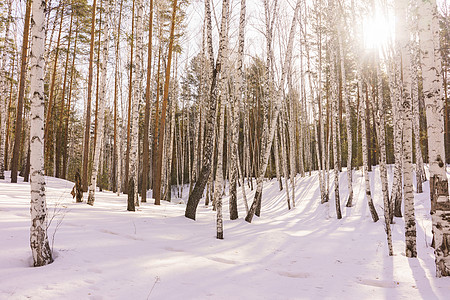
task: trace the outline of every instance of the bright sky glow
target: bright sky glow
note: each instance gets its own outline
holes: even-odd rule
[[[368,49],[380,49],[388,45],[389,41],[393,38],[394,27],[385,16],[378,13],[372,16],[369,16],[363,20],[364,47]]]

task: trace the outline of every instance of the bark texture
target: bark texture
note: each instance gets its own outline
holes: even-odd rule
[[[448,182],[445,167],[444,130],[444,102],[442,89],[441,72],[442,70],[441,63],[439,33],[439,28],[437,16],[437,9],[435,0],[429,1],[421,1],[419,10],[421,54],[424,98],[427,118],[428,148],[430,180],[430,193],[433,235],[435,249],[436,277],[446,276],[450,276],[450,257],[449,253],[450,243],[450,208],[448,186]]]
[[[31,166],[31,206],[30,211],[31,215],[30,244],[35,267],[46,265],[53,262],[52,253],[49,245],[47,231],[48,224],[47,217],[46,194],[44,171],[44,147],[43,143],[44,133],[44,67],[45,63],[44,56],[44,13],[46,5],[46,0],[33,1],[32,9],[33,11],[33,21],[31,51],[30,57],[31,61],[31,114],[30,140],[31,156],[30,162]]]

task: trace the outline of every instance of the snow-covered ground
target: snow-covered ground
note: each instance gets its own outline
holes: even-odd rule
[[[354,176],[354,206],[348,209],[342,204],[343,220],[335,219],[333,191],[330,204],[321,205],[317,173],[304,178],[296,177],[296,208],[288,211],[285,191],[280,192],[276,180],[265,182],[264,187],[261,218],[255,217],[251,225],[244,221],[245,210],[241,199],[239,220],[228,221],[228,196],[224,196],[224,240],[215,239],[215,213],[201,202],[195,222],[184,217],[185,205],[165,202],[160,206],[144,203],[134,212],[126,212],[126,195],[118,197],[110,192],[97,192],[95,206],[75,203],[70,194],[73,182],[47,177],[47,199],[51,224],[48,230],[55,257],[54,264],[39,268],[31,267],[31,252],[29,246],[29,187],[28,183],[9,184],[9,176],[0,183],[0,299],[428,299],[450,299],[450,278],[436,278],[433,249],[429,246],[431,242],[431,226],[428,182],[424,186],[424,194],[415,194],[416,206],[418,259],[407,259],[404,253],[404,221],[398,218],[393,226],[394,256],[388,257],[384,225],[380,184],[378,171],[372,172],[372,190],[380,221],[373,223],[364,196],[364,182],[358,170]],[[346,199],[347,193],[346,171],[341,173],[341,199]],[[246,191],[250,202],[255,192]],[[240,187],[238,195],[242,200]]]

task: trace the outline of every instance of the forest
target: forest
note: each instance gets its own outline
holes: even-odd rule
[[[308,228],[312,243],[332,249],[327,255],[337,259],[338,235],[366,227],[367,255],[375,255],[381,261],[402,259],[400,270],[427,258],[426,285],[414,273],[410,279],[420,298],[439,299],[449,293],[446,277],[450,276],[450,203],[448,181],[450,154],[450,4],[448,0],[37,0],[5,0],[0,3],[0,211],[5,227],[0,229],[0,239],[12,237],[13,223],[20,221],[21,234],[31,248],[31,266],[53,265],[63,258],[64,247],[53,250],[69,225],[103,217],[92,226],[120,223],[133,217],[134,233],[110,229],[98,229],[104,233],[153,243],[149,236],[136,234],[146,226],[144,216],[160,227],[145,229],[158,245],[173,254],[185,253],[190,243],[167,245],[173,238],[159,237],[159,230],[184,241],[204,234],[201,246],[218,247],[218,239],[239,250],[252,242],[256,253],[263,243],[254,237],[277,226],[276,242],[284,234],[295,238]],[[360,285],[396,289],[403,281],[395,276],[386,281],[363,279],[354,265],[355,279]],[[339,298],[339,292],[320,295],[309,289],[306,293],[266,294],[269,299]],[[135,299],[153,296],[168,299],[156,289],[163,284],[160,275],[153,276],[155,281]],[[278,276],[311,280],[311,273],[293,273],[282,269]],[[335,233],[319,241],[312,228],[324,226]],[[409,288],[402,287],[401,294],[377,293],[382,299],[409,295]],[[230,265],[240,265],[233,259],[214,256],[210,260]],[[0,282],[0,298],[17,292]],[[243,294],[228,294],[235,298],[256,297],[248,286]],[[0,251],[0,266],[7,267],[10,257]],[[36,299],[59,298],[56,294],[36,293]],[[355,289],[350,296],[356,298],[372,291]],[[106,298],[125,298],[125,294],[104,294]],[[290,260],[296,251],[287,243],[282,249],[291,251]],[[226,299],[227,291],[210,297]],[[205,228],[213,228],[215,239],[211,238]],[[239,254],[242,260],[251,260],[252,255]],[[79,234],[70,231],[67,241]],[[195,224],[203,224],[197,234]],[[8,216],[16,211],[17,220]],[[178,235],[173,226],[182,227]],[[26,271],[11,271],[18,276]],[[101,238],[92,234],[92,242]],[[92,272],[102,273],[101,266]],[[395,267],[386,267],[395,274]],[[188,293],[186,298],[198,298]]]

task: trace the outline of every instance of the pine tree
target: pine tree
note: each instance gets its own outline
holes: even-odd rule
[[[143,161],[142,182],[141,201],[146,202],[147,185],[148,181],[149,169],[149,133],[150,111],[151,111],[150,104],[152,90],[151,87],[151,74],[152,52],[153,21],[153,0],[150,0],[149,27],[149,37],[147,57],[147,75],[145,101],[145,114],[144,119],[143,142]]]
[[[95,21],[97,0],[93,0],[91,12],[92,13],[91,17],[90,40],[90,50],[88,76],[88,81],[87,102],[86,111],[85,128],[83,146],[83,154],[82,177],[82,188],[84,192],[88,192],[88,172],[89,152],[90,130],[91,109],[93,72],[94,52],[95,28]]]
[[[19,92],[17,101],[16,120],[15,124],[14,143],[13,154],[11,164],[11,183],[17,183],[17,176],[19,161],[21,139],[22,137],[22,128],[23,110],[25,89],[25,85],[27,70],[28,46],[30,25],[31,9],[32,0],[27,0],[26,4],[26,8],[24,26],[23,39],[22,43],[21,64],[19,86]]]
[[[12,0],[7,0],[7,16],[5,22],[5,35],[3,45],[3,50],[0,68],[1,69],[0,74],[0,180],[5,178],[4,172],[5,168],[5,154],[7,119],[8,112],[7,111],[7,96],[8,84],[7,79],[8,75],[7,66],[7,57],[8,59],[7,51],[9,43],[10,26],[12,17],[11,12]]]
[[[161,110],[160,129],[159,136],[158,147],[156,151],[156,166],[153,191],[153,196],[155,199],[155,204],[159,205],[161,197],[161,179],[162,175],[163,153],[163,146],[166,117],[167,104],[169,96],[169,92],[170,74],[172,59],[173,52],[174,36],[176,17],[177,9],[177,0],[173,0],[171,23],[170,32],[168,54],[167,65],[166,65],[163,97],[163,101]]]

